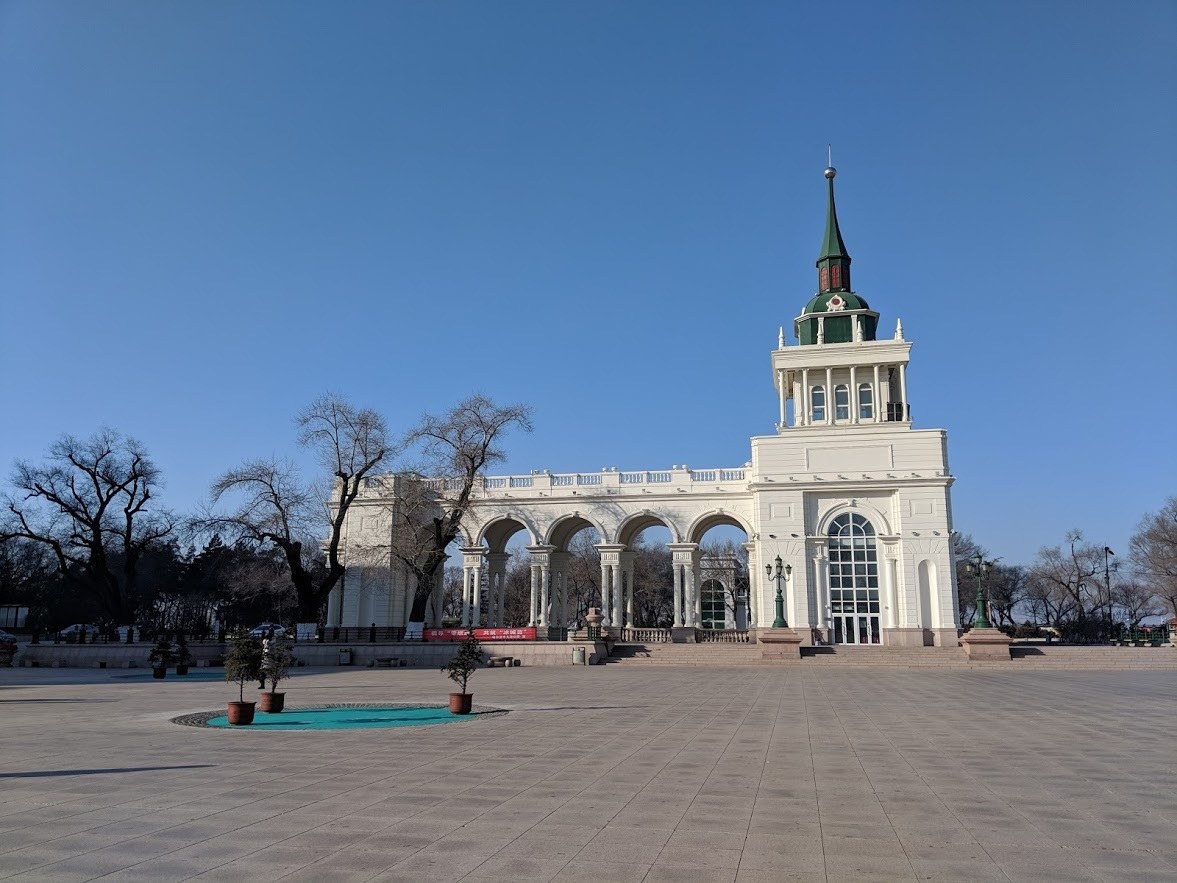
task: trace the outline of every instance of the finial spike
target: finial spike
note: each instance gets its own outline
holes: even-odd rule
[[[901,319],[897,319],[897,322],[895,334],[895,340],[904,340],[902,323]]]
[[[784,349],[786,345],[784,332],[783,325],[779,327],[778,340],[778,349]]]
[[[828,167],[832,167],[832,144],[827,144],[827,155],[828,159],[827,164]]]

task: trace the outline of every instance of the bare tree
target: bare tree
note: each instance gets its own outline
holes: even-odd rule
[[[1153,591],[1168,604],[1173,617],[1177,617],[1177,496],[1168,498],[1159,512],[1146,514],[1137,527],[1136,533],[1131,537],[1130,546],[1134,567],[1141,578],[1149,583]]]
[[[1045,547],[1040,550],[1035,561],[1026,574],[1027,587],[1030,598],[1047,612],[1052,625],[1079,640],[1090,640],[1096,637],[1095,630],[1103,628],[1104,620],[1097,613],[1106,602],[1103,596],[1104,547],[1085,543],[1081,531],[1072,529],[1066,536],[1067,547]]]
[[[1151,586],[1134,578],[1130,578],[1118,580],[1112,591],[1115,606],[1120,611],[1130,628],[1137,629],[1144,620],[1164,615],[1166,609],[1161,599]]]
[[[473,395],[441,415],[425,414],[416,428],[408,434],[405,445],[417,451],[423,463],[417,471],[399,476],[397,498],[392,515],[391,553],[413,573],[416,582],[409,622],[423,623],[429,601],[447,558],[446,549],[460,535],[463,516],[474,502],[474,495],[488,466],[505,460],[505,454],[498,445],[503,434],[512,428],[531,431],[530,409],[523,405],[499,406],[483,395]]]
[[[171,534],[177,521],[169,512],[153,505],[154,493],[161,483],[160,473],[140,442],[105,427],[86,440],[65,434],[50,447],[47,463],[39,465],[18,460],[12,480],[17,494],[6,499],[7,515],[0,529],[0,540],[22,538],[45,546],[52,554],[63,577],[92,597],[113,624],[134,623],[142,603],[139,581],[140,562],[145,551]]]
[[[312,484],[304,483],[293,464],[276,460],[254,460],[225,473],[212,485],[211,502],[213,508],[232,499],[237,505],[230,513],[208,514],[197,521],[200,529],[263,546],[271,545],[281,550],[287,563],[289,579],[296,592],[299,621],[321,621],[328,596],[346,571],[340,552],[342,532],[348,513],[364,482],[391,454],[385,420],[374,410],[356,408],[338,395],[327,394],[314,401],[296,419],[301,446],[314,450],[334,483],[326,506]],[[325,562],[317,563],[322,536],[326,535]]]

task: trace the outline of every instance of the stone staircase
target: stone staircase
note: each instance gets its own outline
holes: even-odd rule
[[[839,645],[802,648],[801,667],[827,667],[978,668],[1006,670],[1130,670],[1177,669],[1177,647],[1145,648],[1101,646],[1033,645],[1014,645],[1011,649],[1011,661],[971,662],[961,647],[903,647]],[[744,666],[781,665],[779,661],[762,659],[762,644],[729,644],[617,643],[604,663],[631,665],[722,666]]]

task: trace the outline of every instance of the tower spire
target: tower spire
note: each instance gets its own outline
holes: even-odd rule
[[[851,260],[844,243],[837,219],[834,191],[834,179],[837,173],[832,165],[825,168],[824,175],[828,183],[828,202],[826,226],[821,253],[816,264],[819,271],[819,294],[834,291],[850,291],[850,266]]]

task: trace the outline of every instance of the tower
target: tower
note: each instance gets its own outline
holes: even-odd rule
[[[825,229],[817,262],[817,288],[793,322],[797,343],[789,346],[782,327],[770,359],[778,402],[776,434],[752,438],[752,486],[757,532],[758,575],[778,556],[793,567],[787,619],[796,628],[812,628],[815,637],[837,644],[956,645],[956,592],[951,550],[951,517],[946,432],[912,428],[907,388],[907,370],[912,344],[904,338],[900,322],[891,338],[878,339],[879,315],[851,285],[851,258],[840,229],[834,191],[835,168],[826,168],[827,202]],[[763,582],[759,590],[762,611],[772,591]]]

